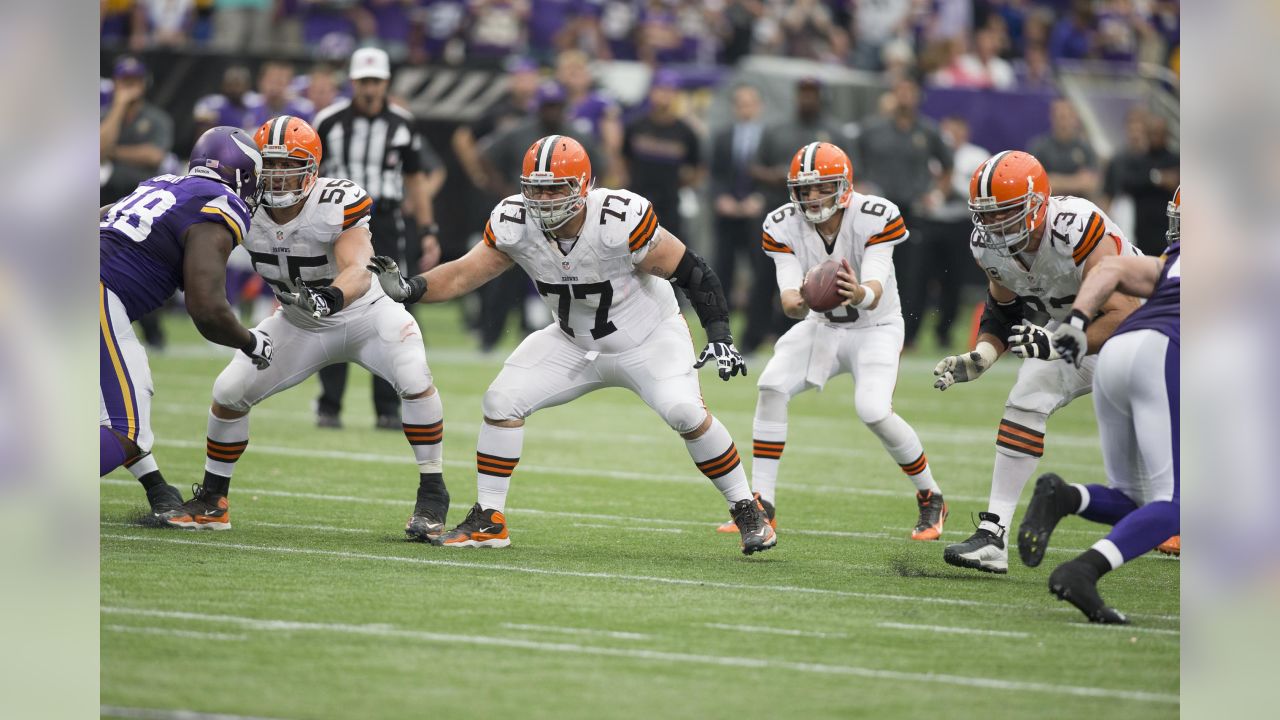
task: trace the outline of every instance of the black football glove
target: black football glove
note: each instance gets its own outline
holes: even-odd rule
[[[267,333],[254,329],[249,329],[250,341],[239,349],[250,358],[258,370],[263,370],[270,366],[272,356],[273,346],[270,338]]]
[[[340,289],[333,287],[318,287],[314,288],[303,285],[301,279],[294,279],[294,284],[301,289],[298,293],[286,292],[280,293],[279,297],[282,303],[295,306],[311,314],[313,318],[320,318],[328,316],[340,310],[345,303],[344,295]]]
[[[1088,349],[1087,330],[1089,320],[1080,310],[1073,310],[1069,318],[1056,329],[1051,337],[1052,346],[1060,356],[1078,367],[1087,353]]]
[[[693,366],[698,369],[714,359],[720,378],[727,381],[736,374],[747,375],[747,366],[742,355],[731,341],[726,342],[722,341],[713,341],[708,343]]]

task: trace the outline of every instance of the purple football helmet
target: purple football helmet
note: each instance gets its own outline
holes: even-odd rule
[[[228,126],[220,126],[209,129],[199,137],[192,148],[187,174],[210,178],[226,184],[253,209],[260,193],[259,179],[263,164],[261,152],[252,137],[241,129]]]

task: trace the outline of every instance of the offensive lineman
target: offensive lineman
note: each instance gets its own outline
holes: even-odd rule
[[[1049,577],[1050,592],[1080,609],[1091,622],[1127,624],[1127,617],[1104,603],[1095,586],[1102,575],[1153,549],[1180,532],[1180,469],[1178,448],[1180,391],[1180,187],[1168,207],[1170,245],[1160,258],[1130,257],[1108,259],[1083,283],[1068,318],[1052,336],[1052,344],[1067,362],[1079,363],[1089,346],[1087,332],[1090,317],[1113,291],[1150,299],[1121,323],[1098,356],[1093,395],[1109,485],[1068,484],[1052,472],[1040,477],[1018,534],[1018,547],[1024,563],[1032,567],[1040,565],[1052,530],[1065,515],[1074,514],[1114,526],[1110,534],[1077,557],[1059,565]]]
[[[154,518],[163,524],[183,515],[181,493],[164,480],[150,452],[154,438],[150,425],[150,403],[154,390],[145,350],[132,331],[131,322],[159,307],[179,288],[183,288],[186,307],[199,332],[211,342],[241,350],[249,374],[269,367],[273,343],[266,333],[241,326],[225,298],[225,269],[229,253],[249,230],[251,210],[258,196],[262,156],[250,136],[235,127],[215,127],[203,133],[193,146],[186,176],[163,175],[141,182],[133,193],[100,210],[100,475],[105,475],[125,463],[145,488]]]
[[[975,380],[1008,349],[1024,360],[1005,406],[996,441],[996,453],[988,511],[979,513],[980,525],[968,540],[945,547],[943,560],[952,565],[1003,574],[1007,572],[1007,534],[1019,496],[1042,456],[1048,416],[1074,399],[1090,391],[1096,357],[1084,358],[1078,366],[1060,361],[1050,342],[1050,333],[1067,318],[1083,280],[1107,257],[1141,255],[1108,216],[1094,204],[1082,198],[1051,195],[1047,172],[1035,157],[1019,150],[998,153],[978,167],[970,181],[970,207],[975,225],[969,242],[976,261],[989,278],[989,292],[974,350],[942,359],[935,368],[935,387],[944,391],[955,383]],[[1138,304],[1137,300],[1115,293],[1102,305],[1088,327],[1089,350],[1094,353]]]
[[[774,260],[784,313],[802,321],[783,334],[758,382],[759,394],[753,426],[753,458],[751,483],[771,521],[774,517],[776,477],[787,433],[789,399],[845,372],[855,377],[855,411],[915,486],[919,518],[911,536],[915,540],[938,540],[948,511],[915,430],[891,408],[904,332],[893,261],[893,247],[906,240],[909,234],[897,206],[882,197],[858,194],[852,189],[853,169],[845,152],[830,143],[814,142],[802,147],[792,159],[787,183],[792,202],[778,208],[763,223],[763,250]],[[810,310],[799,292],[803,275],[828,259],[839,259],[844,267],[838,279],[845,304],[825,314]],[[732,532],[731,522],[719,529]]]
[[[484,420],[477,443],[477,502],[463,522],[436,542],[449,547],[504,547],[510,544],[504,511],[510,480],[521,454],[525,418],[540,409],[562,404],[602,387],[624,387],[637,394],[683,437],[693,461],[727,499],[741,535],[744,555],[774,547],[777,537],[750,492],[732,437],[703,405],[695,367],[714,361],[724,381],[747,369],[732,341],[728,325],[728,308],[718,279],[704,261],[663,228],[648,200],[627,190],[593,188],[590,159],[580,143],[565,135],[551,135],[533,142],[524,157],[520,192],[495,206],[480,242],[466,256],[405,280],[391,258],[377,257],[371,265],[389,296],[408,301],[441,302],[473,290],[517,263],[533,278],[558,322],[528,336],[509,358],[483,398]],[[708,344],[695,363],[689,330],[678,310],[672,283],[686,291],[708,336]]]
[[[415,509],[404,530],[410,540],[427,540],[442,533],[449,500],[442,473],[443,414],[441,401],[428,368],[420,328],[404,306],[388,298],[366,268],[373,254],[368,226],[372,199],[351,180],[317,177],[322,151],[318,135],[306,121],[285,114],[265,122],[254,135],[264,157],[262,201],[244,243],[256,270],[275,291],[283,306],[256,327],[274,339],[277,360],[268,371],[256,372],[237,356],[215,380],[208,423],[205,477],[186,506],[188,516],[170,524],[193,528],[230,529],[228,490],[234,466],[249,444],[249,410],[264,399],[300,383],[330,363],[353,361],[389,381],[400,395],[404,433],[413,450],[421,474]]]

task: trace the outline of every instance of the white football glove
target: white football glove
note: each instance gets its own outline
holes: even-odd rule
[[[937,378],[934,384],[935,388],[944,391],[958,382],[968,382],[976,379],[992,365],[998,357],[998,351],[990,343],[982,342],[973,350],[964,354],[945,357],[935,367],[934,374]]]
[[[366,268],[375,274],[379,283],[386,294],[395,301],[405,303],[416,303],[425,293],[427,288],[426,279],[419,275],[406,279],[401,275],[397,263],[391,258],[387,256],[374,256]]]
[[[270,337],[267,333],[254,329],[249,329],[250,339],[246,345],[240,348],[251,360],[259,371],[266,369],[271,363],[273,347]]]
[[[719,375],[723,380],[727,381],[736,374],[740,373],[745,377],[747,373],[747,366],[743,357],[732,342],[709,342],[700,355],[693,367],[700,368],[705,364],[713,360],[717,367]]]
[[[1088,343],[1086,331],[1090,320],[1079,310],[1073,310],[1069,318],[1055,330],[1051,337],[1052,347],[1060,356],[1078,367],[1088,351]]]
[[[1013,334],[1007,340],[1011,352],[1021,358],[1028,359],[1055,360],[1061,357],[1051,344],[1049,331],[1029,321],[1012,327]]]

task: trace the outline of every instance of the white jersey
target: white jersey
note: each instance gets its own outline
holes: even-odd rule
[[[521,195],[510,196],[495,207],[484,231],[484,243],[512,258],[533,279],[563,334],[583,350],[617,353],[639,346],[663,321],[678,313],[678,306],[671,283],[637,268],[658,236],[659,222],[649,200],[629,191],[597,188],[587,194],[584,225],[577,240],[566,253],[528,218]]]
[[[1119,255],[1142,255],[1140,251],[1130,243],[1122,231],[1103,211],[1090,201],[1072,196],[1050,196],[1043,239],[1028,268],[1018,259],[1000,255],[986,246],[976,228],[971,235],[971,249],[976,260],[990,279],[1019,295],[1029,315],[1025,318],[1042,326],[1050,320],[1062,321],[1070,314],[1072,304],[1081,285],[1085,260],[1104,242],[1114,243]]]
[[[777,208],[763,223],[763,250],[773,258],[792,254],[799,262],[803,273],[829,260],[847,259],[857,275],[861,279],[862,260],[868,247],[897,245],[910,236],[897,206],[884,198],[854,192],[846,208],[834,241],[828,246],[814,226],[790,203]],[[844,306],[826,313],[810,312],[808,318],[848,328],[870,327],[901,319],[901,307],[896,284],[896,272],[891,268],[883,284],[883,291],[875,309],[860,309]]]
[[[364,190],[350,180],[320,177],[304,200],[301,212],[286,224],[276,224],[265,207],[259,207],[243,242],[255,269],[276,293],[298,291],[296,279],[309,286],[328,286],[339,273],[333,246],[339,236],[349,228],[368,227],[372,201]],[[283,314],[289,322],[302,329],[323,329],[343,323],[353,312],[386,295],[375,280],[360,298],[350,299],[341,313],[318,319],[291,305],[284,305]]]

